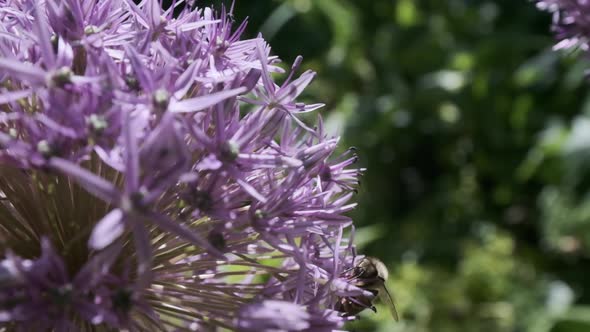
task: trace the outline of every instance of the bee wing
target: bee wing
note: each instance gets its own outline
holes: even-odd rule
[[[381,299],[389,308],[392,316],[396,322],[400,320],[399,319],[398,313],[395,306],[394,301],[390,293],[386,287],[384,282],[383,284],[381,284],[378,290],[378,294]]]

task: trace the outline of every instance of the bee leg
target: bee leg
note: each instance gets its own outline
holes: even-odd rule
[[[377,313],[377,310],[375,306],[371,306],[370,309],[375,313]]]

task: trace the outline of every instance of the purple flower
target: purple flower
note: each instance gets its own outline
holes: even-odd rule
[[[15,322],[20,329],[37,330],[51,328],[58,330],[66,330],[77,329],[72,319],[76,314],[94,324],[108,321],[111,326],[123,326],[127,325],[112,313],[117,312],[116,294],[125,287],[121,282],[113,283],[109,281],[118,277],[110,274],[111,266],[115,263],[120,246],[114,246],[92,257],[81,267],[76,276],[70,277],[62,257],[57,254],[47,238],[43,238],[41,242],[42,255],[34,261],[20,258],[9,252],[2,264],[9,276],[3,278],[0,290],[0,322]]]
[[[104,0],[0,1],[0,213],[0,329],[17,330],[190,330],[331,331],[342,327],[349,318],[335,311],[342,298],[369,297],[365,290],[346,283],[340,276],[353,262],[352,221],[346,214],[356,206],[352,201],[361,171],[354,168],[356,157],[351,149],[341,156],[335,155],[339,139],[326,134],[320,117],[315,125],[302,120],[298,115],[318,110],[323,104],[304,104],[297,100],[316,75],[308,70],[297,78],[293,76],[302,63],[299,56],[280,87],[270,74],[283,72],[262,37],[241,40],[246,21],[234,28],[232,8],[217,13],[210,8],[199,9],[181,1],[165,11],[157,1]]]
[[[271,300],[259,301],[243,307],[238,314],[237,325],[239,331],[248,332],[275,332],[284,331],[293,332],[297,331],[322,332],[334,331],[342,326],[345,320],[332,310],[315,311],[300,305],[283,301]]]
[[[568,49],[576,47],[580,47],[583,51],[588,51],[589,47],[590,27],[590,1],[586,0],[541,0],[537,1],[537,8],[553,13],[553,24],[552,29],[558,41],[553,49]]]

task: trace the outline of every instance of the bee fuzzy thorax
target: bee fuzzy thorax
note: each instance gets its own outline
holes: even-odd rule
[[[358,261],[356,265],[342,272],[341,277],[353,285],[370,292],[371,295],[366,294],[355,296],[351,296],[341,297],[336,306],[336,310],[340,311],[346,316],[354,316],[366,309],[370,309],[376,313],[376,309],[373,303],[377,297],[381,298],[382,302],[389,307],[392,316],[397,322],[399,318],[393,299],[385,284],[388,279],[389,273],[384,263],[378,259],[373,257],[364,257]]]

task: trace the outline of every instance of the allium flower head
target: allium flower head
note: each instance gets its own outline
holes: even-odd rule
[[[339,277],[354,264],[354,245],[344,234],[352,234],[352,220],[345,214],[356,206],[352,202],[360,170],[351,168],[356,160],[353,150],[335,156],[338,139],[325,133],[320,117],[315,126],[300,118],[301,114],[316,111],[322,104],[304,104],[299,98],[316,74],[308,70],[297,77],[302,58],[297,58],[282,84],[275,83],[272,76],[283,71],[262,37],[241,40],[246,22],[234,27],[232,9],[197,8],[180,0],[164,10],[157,0],[143,0],[139,5],[129,0],[0,0],[0,331],[108,331],[119,328],[134,331],[206,331],[221,328],[246,331],[330,331],[341,327],[348,318],[334,310],[340,298],[358,296],[364,292]]]
[[[556,49],[568,49],[576,47],[580,47],[583,51],[588,51],[590,47],[590,0],[537,0],[537,8],[553,13],[553,24],[552,29],[556,37],[560,41],[553,47]]]

